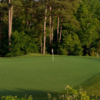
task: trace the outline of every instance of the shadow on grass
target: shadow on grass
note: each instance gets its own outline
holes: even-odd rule
[[[57,97],[58,95],[58,93],[56,92],[45,91],[35,90],[31,90],[19,89],[14,90],[16,91],[6,90],[1,90],[0,93],[0,97],[5,96],[11,95],[12,96],[17,96],[18,98],[25,97],[27,97],[25,98],[29,97],[31,94],[35,100],[48,100],[47,92],[48,94],[49,92],[52,96],[53,97]]]

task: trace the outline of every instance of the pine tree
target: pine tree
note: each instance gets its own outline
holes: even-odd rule
[[[46,42],[46,26],[47,14],[47,0],[45,0],[45,10],[44,23],[44,37],[43,50],[43,54],[45,55]]]
[[[10,3],[13,1],[9,0],[8,1],[9,6],[8,11],[8,39],[9,37],[8,42],[10,47],[11,43],[11,39],[12,27],[12,18],[13,14],[12,16],[13,12],[13,5]],[[10,48],[9,49],[10,51]]]
[[[74,12],[77,8],[79,4],[79,0],[70,0],[72,1],[68,0],[58,0],[57,3],[57,9],[58,7],[57,12],[57,18],[58,16],[57,21],[57,39],[60,43],[61,39],[62,31],[62,27],[63,19],[71,20],[71,16],[73,15],[73,10]],[[70,19],[69,17],[70,15]]]

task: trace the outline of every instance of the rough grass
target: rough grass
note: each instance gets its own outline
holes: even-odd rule
[[[86,91],[88,95],[93,96],[99,96],[100,98],[100,73],[99,73],[95,75],[90,78],[81,84],[79,86],[81,86],[84,90],[85,91]],[[78,85],[77,87],[78,88]]]
[[[44,95],[49,92],[50,93],[58,92],[63,90],[65,85],[75,86],[80,84],[94,75],[100,72],[100,63],[99,58],[84,57],[70,56],[55,56],[55,60],[53,61],[52,62],[52,58],[49,54],[49,56],[40,56],[34,55],[36,56],[31,55],[33,56],[26,56],[7,58],[0,58],[0,95],[13,95],[24,96],[25,94],[30,95],[38,96],[40,97]]]

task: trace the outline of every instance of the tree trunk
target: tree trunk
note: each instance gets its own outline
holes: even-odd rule
[[[60,27],[60,32],[59,43],[61,42],[61,38],[62,32],[62,23]]]
[[[2,15],[2,10],[0,13],[0,46],[1,48],[1,44],[2,36],[2,20],[3,16]]]
[[[57,28],[57,42],[59,38],[59,18],[58,16]]]
[[[27,30],[27,35],[29,32],[29,19],[28,18],[29,16],[28,11],[29,13],[29,8],[26,8],[26,18],[27,16],[26,20]]]
[[[53,43],[53,15],[52,18],[51,26],[51,30],[52,34],[51,32],[52,41],[52,45]]]
[[[50,34],[49,36],[50,40],[50,45],[51,43],[51,39],[52,41],[51,37],[52,39],[51,35],[52,37],[51,32],[51,12],[52,8],[51,5],[49,10],[50,10],[49,22]]]
[[[11,34],[12,32],[12,26],[13,14],[13,5],[11,5]],[[14,0],[12,0],[12,1],[13,1]]]
[[[29,25],[29,23],[28,18],[27,20],[27,29]]]
[[[61,38],[62,32],[62,25],[63,19],[61,19],[61,21],[60,32],[59,43],[61,42]]]
[[[11,44],[11,39],[12,27],[12,22],[13,10],[13,5],[10,6],[11,2],[11,0],[8,0],[9,7],[8,14],[9,18],[8,16],[8,42],[10,46]],[[13,1],[14,0],[12,0],[12,1]],[[9,49],[10,51],[10,48]]]
[[[46,1],[45,7],[45,11],[44,24],[44,38],[43,49],[43,53],[45,56],[45,52],[46,42],[46,23],[47,15],[46,17],[47,11],[47,3]]]
[[[42,34],[41,36],[41,55],[42,53]]]
[[[57,24],[57,42],[59,39],[59,21],[60,23],[59,18],[60,20],[59,15],[57,21],[58,21]],[[57,10],[60,11],[60,9]]]
[[[8,38],[9,36],[8,42],[10,46],[11,44],[11,7],[9,5],[8,15],[9,13],[8,18]],[[8,4],[10,5],[11,1],[12,0],[8,0]]]

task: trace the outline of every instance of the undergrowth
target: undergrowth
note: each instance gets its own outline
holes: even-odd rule
[[[67,85],[63,91],[57,94],[59,95],[57,97],[53,97],[50,93],[47,93],[47,97],[48,99],[46,100],[98,100],[100,99],[96,96],[92,97],[94,96],[91,96],[87,95],[86,91],[82,91],[84,90],[80,87],[78,90],[74,89],[68,85]],[[31,95],[28,97],[24,96],[26,97],[18,98],[17,96],[13,96],[9,95],[11,96],[3,96],[2,95],[1,100],[35,100],[33,96]],[[42,97],[41,100],[43,100]],[[37,98],[36,100],[38,100]]]

